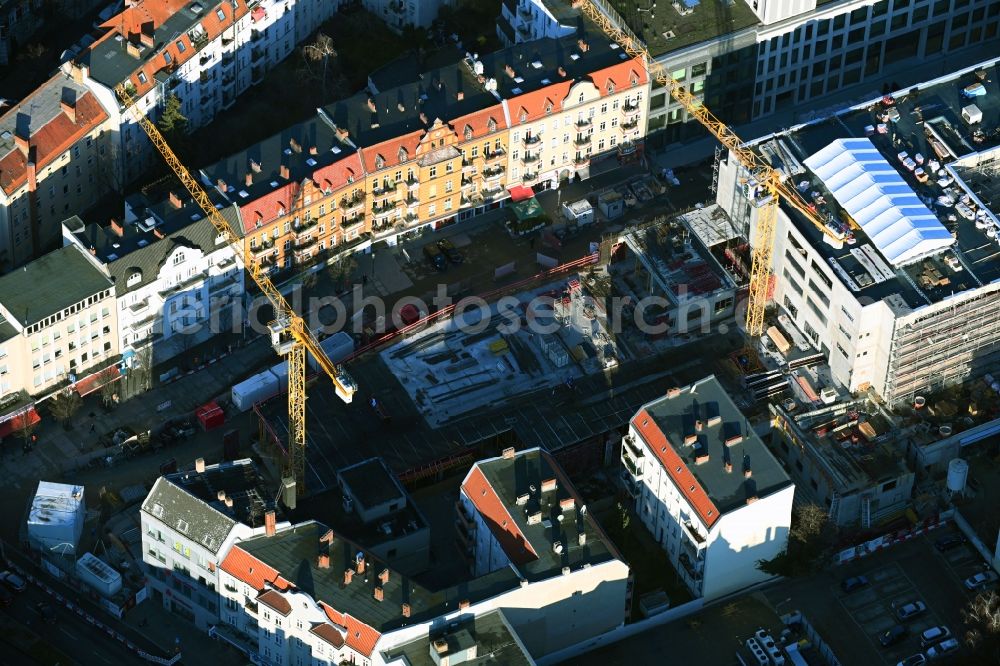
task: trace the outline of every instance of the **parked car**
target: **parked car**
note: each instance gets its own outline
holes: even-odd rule
[[[920,634],[921,648],[926,648],[934,644],[949,638],[951,637],[950,629],[943,625],[940,625],[929,628]]]
[[[437,246],[446,257],[449,262],[456,265],[462,264],[464,260],[464,256],[449,239],[442,239],[437,242]]]
[[[439,271],[444,271],[447,267],[447,259],[435,243],[429,243],[423,246],[423,253],[430,264]]]
[[[897,624],[887,630],[879,635],[879,642],[884,647],[889,647],[903,640],[909,632],[905,625]]]
[[[928,660],[933,660],[941,658],[954,653],[959,649],[960,645],[959,641],[955,638],[951,638],[929,648],[926,653]]]
[[[36,611],[44,622],[53,623],[56,621],[56,614],[54,608],[50,604],[43,602],[38,602],[35,606]]]
[[[980,590],[990,585],[1000,579],[996,572],[992,571],[985,571],[976,574],[966,579],[964,583],[967,589],[975,591]]]
[[[964,544],[967,540],[963,535],[955,534],[938,539],[934,544],[936,549],[941,552],[951,550]]]
[[[22,578],[9,571],[0,572],[0,581],[7,587],[16,592],[23,592],[26,588],[26,583]]]
[[[904,604],[896,608],[896,612],[897,618],[901,621],[907,621],[926,611],[927,608],[925,603],[919,600]]]
[[[14,596],[12,592],[7,588],[3,586],[0,586],[0,606],[8,606],[14,601]]]
[[[850,593],[869,585],[869,581],[866,576],[861,575],[844,579],[841,583],[842,590],[845,592]]]
[[[924,654],[918,653],[898,662],[897,666],[922,666],[927,664],[927,659]]]

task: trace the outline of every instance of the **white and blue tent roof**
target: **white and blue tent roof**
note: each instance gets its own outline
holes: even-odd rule
[[[837,139],[804,161],[831,193],[841,207],[855,220],[886,260],[896,268],[940,252],[954,243],[954,238],[903,179],[899,172],[888,163],[868,138]]]

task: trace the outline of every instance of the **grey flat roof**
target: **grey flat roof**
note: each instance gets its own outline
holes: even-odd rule
[[[502,610],[496,610],[473,618],[459,622],[455,628],[450,626],[430,631],[427,635],[384,652],[387,662],[403,658],[409,666],[437,666],[435,660],[430,656],[433,642],[442,638],[448,642],[449,654],[472,645],[478,645],[477,658],[461,662],[473,666],[532,666],[535,662],[519,643],[506,620]]]
[[[668,0],[660,0],[653,12],[645,11],[653,3],[645,0],[641,3],[636,0],[611,0],[611,4],[637,36],[645,42],[650,53],[654,58],[669,52],[744,29],[760,22],[745,0],[701,0],[687,15],[681,15]],[[683,2],[678,2],[679,6],[684,7]]]
[[[750,497],[762,498],[790,485],[792,481],[779,462],[769,451],[714,375],[684,387],[676,397],[665,396],[643,407],[722,514],[743,506]],[[687,435],[697,435],[697,443],[689,446],[683,443]],[[698,464],[695,459],[703,453],[708,455],[708,461]],[[725,441],[735,437],[742,437],[738,443],[727,446]],[[695,423],[702,420],[703,430],[697,431]],[[732,471],[726,472],[725,462],[732,463]],[[748,469],[752,471],[751,478],[745,478],[744,473]],[[719,417],[719,423],[710,426],[714,417]]]
[[[576,569],[585,564],[599,564],[619,557],[613,546],[586,508],[567,477],[549,453],[535,448],[517,452],[513,458],[498,457],[477,463],[476,467],[481,471],[519,530],[536,554],[538,558],[517,566],[528,579],[547,577],[567,566]],[[541,482],[555,478],[556,486],[555,490],[543,490]],[[528,516],[541,511],[541,522],[529,525]],[[574,502],[572,508],[561,508],[561,502],[572,498]],[[553,552],[555,543],[562,544],[562,553]],[[579,544],[578,537],[582,532],[587,538],[584,544]],[[517,501],[520,496],[527,496],[527,501],[522,505]],[[508,553],[513,562],[517,559],[514,554]]]
[[[396,500],[405,500],[405,495],[398,481],[390,472],[381,458],[372,458],[339,471],[339,477],[351,494],[363,507],[370,508]]]
[[[933,202],[945,192],[936,182],[936,176],[921,184],[900,162],[896,154],[904,150],[912,157],[919,152],[925,159],[924,168],[935,155],[926,135],[931,127],[955,155],[959,156],[1000,146],[1000,70],[996,60],[983,67],[988,77],[982,83],[988,94],[970,99],[962,96],[962,88],[978,81],[974,73],[958,73],[944,81],[919,87],[919,93],[896,93],[894,105],[899,114],[899,120],[887,122],[889,133],[870,135],[872,142],[912,189],[927,202],[944,226],[957,236],[957,242],[942,254],[892,271],[889,280],[871,283],[868,272],[851,251],[866,245],[874,246],[862,231],[855,229],[856,243],[837,250],[823,241],[823,233],[788,205],[783,205],[783,210],[816,251],[828,262],[833,259],[860,288],[854,294],[878,301],[897,294],[908,307],[916,309],[1000,278],[1000,247],[972,222],[955,213],[954,208],[943,208]],[[885,110],[880,103],[870,107],[846,110],[833,117],[756,140],[757,147],[776,136],[800,162],[840,138],[864,137],[880,122],[875,113]],[[972,102],[983,110],[983,141],[974,141],[972,128],[961,118],[961,109]],[[826,202],[820,209],[837,219],[841,208],[813,174],[808,172],[809,190],[824,193]],[[964,270],[954,271],[945,264],[942,257],[954,253],[964,264]],[[925,275],[941,275],[947,279],[943,285],[926,279]],[[808,176],[798,173],[794,178],[796,184]],[[942,167],[955,160],[939,160]]]
[[[21,325],[26,327],[100,292],[110,288],[113,283],[75,246],[64,246],[39,258],[20,268],[0,277],[0,303]]]

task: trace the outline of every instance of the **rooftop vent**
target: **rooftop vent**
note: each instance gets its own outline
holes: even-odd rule
[[[536,60],[531,62],[531,66],[536,69],[541,69],[543,65],[541,61]]]

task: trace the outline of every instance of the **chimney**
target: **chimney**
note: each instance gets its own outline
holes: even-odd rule
[[[274,509],[269,509],[265,514],[265,534],[268,538],[274,536],[276,532],[276,515]]]
[[[88,73],[88,68],[84,65],[72,62],[70,72],[71,77],[77,84],[82,84]]]
[[[112,232],[119,237],[123,237],[124,233],[124,227],[115,219],[111,219],[110,223],[110,227]],[[204,463],[202,462],[202,472],[204,467]]]
[[[232,498],[227,496],[224,501],[227,508],[232,508],[234,503]]]
[[[668,390],[666,394],[668,398],[674,398],[678,397],[681,393],[681,389],[678,387],[673,387]]]
[[[743,441],[743,438],[741,434],[737,434],[732,436],[731,436],[725,440],[725,444],[728,448],[735,445]]]
[[[744,477],[747,478],[751,478],[752,476],[752,470],[748,468],[744,470]]]
[[[557,483],[555,478],[549,478],[551,479],[546,479],[541,482],[541,492],[545,492],[554,491],[557,489]]]
[[[716,415],[709,417],[705,425],[710,428],[720,424],[722,420],[721,415]]]
[[[368,98],[367,101],[367,105],[369,109],[371,112],[375,112],[377,109],[375,102],[373,98]]]
[[[297,153],[301,153],[302,149],[301,145],[293,138],[290,138],[289,143],[290,148]]]
[[[153,233],[154,236],[158,239],[163,239],[165,236],[162,230],[158,228],[154,228]]]
[[[286,180],[290,180],[290,173],[289,169],[287,165],[281,165],[279,172],[280,177]]]
[[[205,463],[204,458],[197,458],[195,462],[195,471],[198,473],[204,473],[205,469]],[[112,224],[114,224],[114,220],[112,220]]]
[[[708,453],[703,453],[695,456],[695,465],[700,465],[705,463],[709,461],[710,457]]]
[[[567,73],[563,66],[559,66],[557,70],[559,76],[565,78],[567,75]]]
[[[726,473],[732,473],[733,469],[732,463],[727,461],[724,465],[724,470],[725,468]]]
[[[751,496],[746,499],[746,504],[749,505],[757,501],[759,497],[755,496]]]
[[[459,91],[456,93],[456,97],[457,101],[463,101],[464,99],[464,93],[463,91]]]
[[[508,77],[513,78],[515,77],[515,72],[512,66],[510,65],[506,65],[504,70]]]
[[[63,98],[60,102],[60,108],[63,114],[65,114],[72,124],[77,124],[75,102],[71,102]]]
[[[181,198],[176,192],[172,191],[169,194],[169,202],[172,207],[176,209],[180,209],[183,204]]]
[[[310,146],[309,151],[308,151],[310,155],[316,155],[318,154],[318,150],[316,146]]]
[[[541,524],[541,512],[535,512],[527,516],[527,524],[530,525]]]
[[[419,113],[419,119],[422,124],[428,124],[428,118],[424,112]]]
[[[334,534],[332,530],[328,530],[320,539],[320,543],[327,543],[328,545],[332,545],[334,538]]]
[[[384,597],[384,591],[382,587],[378,586],[374,587],[373,596],[376,601],[383,601]]]
[[[390,573],[388,568],[384,568],[378,577],[382,584],[386,584],[389,579]]]
[[[578,48],[581,53],[586,53],[589,49],[589,45],[584,39],[580,39],[577,44]]]
[[[401,103],[400,102],[397,106],[398,111],[402,113],[405,112],[405,106]]]
[[[252,186],[253,182],[253,177],[252,173],[249,172],[245,174],[245,186],[248,187]]]
[[[514,459],[516,451],[514,447],[508,447],[502,450],[502,455],[503,459]]]
[[[470,605],[470,601],[468,599],[464,599],[459,602],[458,606],[459,610],[464,610],[468,609]]]
[[[261,167],[260,163],[253,160],[251,160],[250,163],[250,167],[252,172],[254,173],[258,173],[261,171]]]
[[[126,53],[130,56],[137,59],[140,58],[140,53],[139,46],[133,43],[131,40],[126,40]]]
[[[26,166],[27,180],[29,191],[33,192],[37,190],[37,175],[36,166],[34,161],[27,161]]]
[[[347,140],[349,136],[349,133],[347,129],[337,127],[336,131],[336,135],[339,141],[343,141]]]
[[[28,131],[16,131],[14,138],[16,147],[26,159],[29,155],[30,145],[29,135]]]
[[[560,500],[560,504],[561,511],[569,511],[575,509],[575,499],[571,497]]]
[[[217,181],[217,188],[221,194],[225,194],[227,190],[227,184],[223,179],[219,178]]]
[[[140,28],[140,43],[148,47],[152,47],[155,45],[154,34],[154,25],[152,21],[147,21],[142,24]]]
[[[408,618],[411,616],[411,606],[407,603],[403,603],[401,609],[403,617]]]
[[[696,432],[700,432],[703,431],[704,427],[704,423],[699,419],[697,420],[696,420],[694,424]]]
[[[584,532],[580,532],[578,536],[578,544],[583,547],[586,543],[586,533]]]
[[[96,249],[93,245],[89,248],[90,254],[91,252],[92,256],[96,256],[97,252],[96,253]]]
[[[354,573],[353,569],[348,568],[344,572],[344,584],[349,585],[353,579]]]
[[[356,563],[356,569],[358,574],[364,574],[366,566],[364,556],[363,556],[359,557]]]
[[[330,558],[328,554],[319,554],[317,560],[317,567],[321,569],[328,569],[330,566]]]
[[[694,444],[697,440],[697,434],[689,434],[685,435],[684,442],[685,445],[690,445]]]

